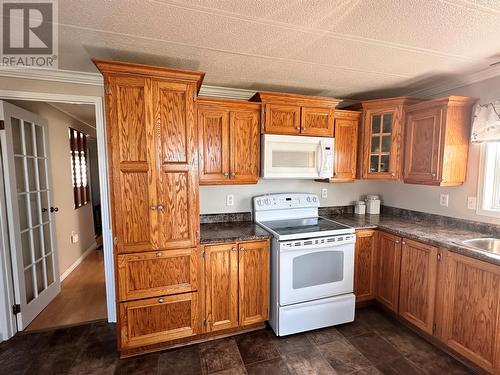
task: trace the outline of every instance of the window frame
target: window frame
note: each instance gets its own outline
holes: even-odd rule
[[[85,206],[91,201],[90,192],[90,187],[88,161],[87,139],[88,135],[78,130],[68,126],[70,151],[71,171],[72,178],[74,210],[75,210]],[[80,158],[83,156],[85,165],[85,174],[83,171],[81,160],[78,169],[76,162],[76,157],[75,153],[80,153]],[[79,176],[80,185],[78,185],[78,178]],[[85,185],[80,184],[85,180]]]
[[[476,213],[479,215],[500,218],[500,142],[494,142],[490,143],[485,143],[481,144],[480,165],[478,187],[478,203]]]

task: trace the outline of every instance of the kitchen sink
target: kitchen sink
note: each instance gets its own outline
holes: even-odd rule
[[[477,238],[475,239],[464,240],[460,242],[466,246],[479,250],[488,252],[500,255],[500,239],[496,238]]]

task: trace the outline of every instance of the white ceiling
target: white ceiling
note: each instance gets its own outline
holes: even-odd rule
[[[128,0],[65,0],[59,2],[59,69],[95,72],[90,57],[108,58],[206,71],[205,84],[257,90],[265,89],[351,98],[367,98],[376,95],[394,95],[405,94],[447,80],[459,80],[464,74],[489,69],[489,64],[500,60],[500,0],[239,0]]]

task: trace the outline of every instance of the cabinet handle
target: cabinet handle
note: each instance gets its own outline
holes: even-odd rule
[[[241,246],[240,251],[244,252],[246,250],[244,249],[246,248],[242,247]]]
[[[296,130],[300,130],[300,126],[296,126]],[[303,128],[304,130],[306,129],[304,128]]]
[[[433,173],[431,174],[433,178],[434,177],[436,176],[436,173]]]
[[[395,175],[395,173],[393,171],[391,174],[391,177],[394,177]]]
[[[404,241],[401,243],[404,245],[407,243]]]
[[[232,247],[231,251],[232,249],[232,251],[236,251],[236,247]]]
[[[437,256],[438,261],[441,261],[442,257],[441,253],[438,253]]]
[[[235,177],[236,175],[236,173],[235,172],[231,172],[230,175],[231,177]]]
[[[164,299],[163,298],[159,298],[158,301],[159,303],[163,303],[164,301]]]
[[[156,257],[161,257],[162,256],[162,252],[157,252],[156,255]]]
[[[229,175],[229,173],[228,172],[224,172],[223,175],[224,177],[228,177]]]
[[[157,207],[157,208],[159,211],[163,211],[164,207],[164,205],[163,204],[159,204]]]
[[[156,211],[157,207],[158,206],[150,206],[150,210],[152,211]]]
[[[395,241],[396,244],[399,244],[400,243],[399,239],[398,241]]]

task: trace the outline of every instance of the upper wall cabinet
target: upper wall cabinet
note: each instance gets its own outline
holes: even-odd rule
[[[396,180],[400,179],[401,174],[402,154],[403,151],[402,140],[405,108],[409,105],[420,102],[421,100],[405,97],[398,97],[396,98],[364,101],[360,104],[348,108],[351,109],[363,109],[363,123],[360,134],[360,140],[358,150],[358,177],[364,179],[373,179]]]
[[[276,134],[334,137],[334,109],[341,100],[329,98],[288,94],[269,92],[258,92],[249,100],[262,103],[261,128],[261,133]]]
[[[260,104],[234,100],[222,100],[206,98],[198,98],[197,106],[198,145],[199,151],[199,183],[204,185],[217,184],[254,184],[258,182],[260,167],[260,133],[259,128]]]
[[[330,181],[331,182],[353,182],[356,177],[357,146],[358,140],[359,123],[361,114],[360,112],[341,110],[335,110],[334,131],[335,136],[334,151],[334,174]]]
[[[444,98],[428,101],[413,105],[407,108],[406,115],[405,138],[405,158],[403,179],[405,183],[409,183],[429,185],[448,186],[460,185],[464,182],[466,177],[472,106],[476,99],[465,97],[452,96]]]

